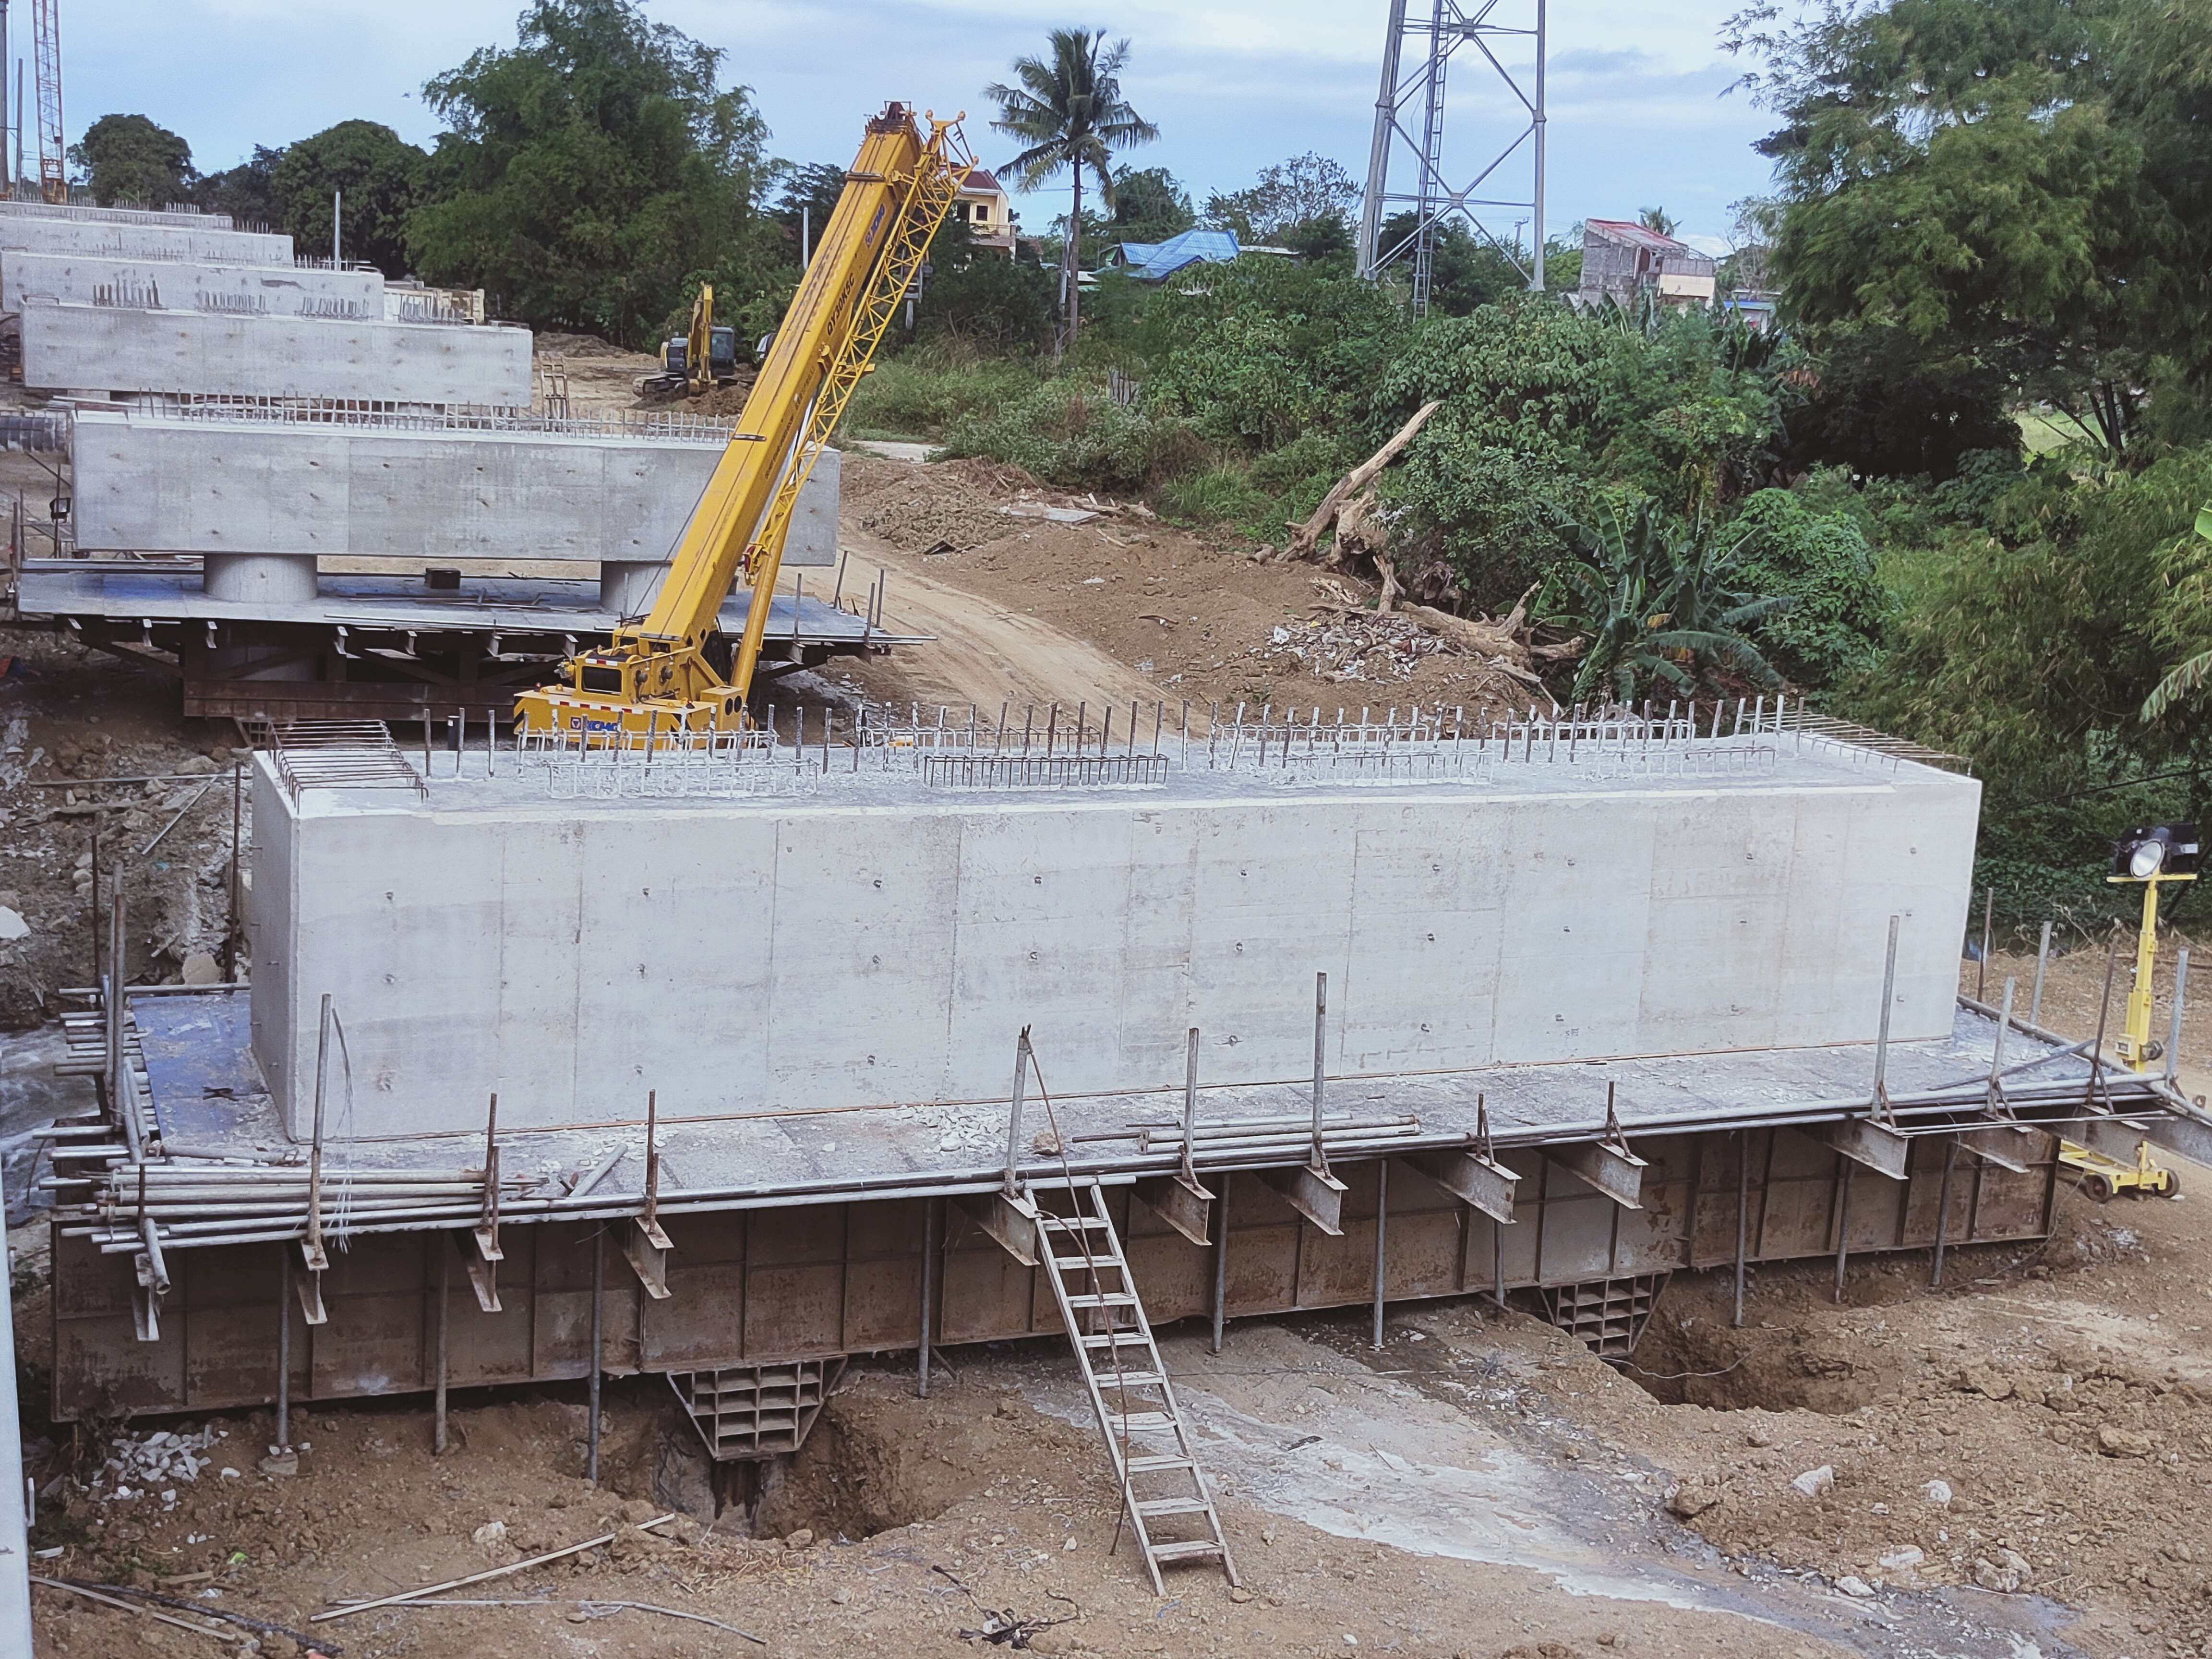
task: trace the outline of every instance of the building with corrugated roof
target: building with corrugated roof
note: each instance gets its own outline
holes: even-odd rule
[[[1656,295],[1662,304],[1680,309],[1711,304],[1716,294],[1717,262],[1675,238],[1635,222],[1592,219],[1585,222],[1583,258],[1578,299],[1583,305],[1595,305],[1608,295],[1625,307],[1646,292]]]

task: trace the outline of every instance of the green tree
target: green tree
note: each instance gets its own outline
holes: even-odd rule
[[[360,118],[338,124],[287,148],[270,169],[270,183],[284,229],[293,236],[299,252],[319,257],[332,246],[333,211],[341,212],[342,258],[372,264],[389,277],[400,277],[410,268],[406,242],[408,221],[416,205],[419,179],[427,158],[424,151],[402,140],[390,127]]]
[[[846,185],[846,165],[817,162],[800,165],[786,173],[773,211],[774,219],[787,230],[794,258],[799,251],[802,228],[817,243]],[[806,221],[802,228],[802,209]]]
[[[1115,171],[1115,189],[1110,219],[1102,231],[1114,240],[1157,244],[1192,228],[1197,221],[1188,192],[1164,167],[1138,170],[1126,164]]]
[[[2202,166],[2202,139],[2185,143],[2142,88],[2124,85],[2118,66],[2136,58],[2154,9],[2137,0],[1899,0],[1870,9],[1832,0],[1787,27],[1770,3],[1732,19],[1727,45],[1764,60],[1754,88],[1784,122],[1760,147],[1777,161],[1775,265],[1789,313],[1808,325],[1898,328],[1938,357],[1996,362],[2021,392],[2051,398],[2113,454],[2126,453],[2141,408],[2149,354],[2175,339],[2169,271],[2180,254],[2204,265],[2204,228],[2185,231],[2159,191],[2153,153],[2178,148]],[[2192,355],[2212,362],[2201,337]]]
[[[143,114],[109,114],[98,118],[69,152],[69,160],[86,173],[95,201],[104,206],[120,201],[156,208],[188,200],[193,173],[190,144],[179,135],[161,127]]]
[[[499,311],[539,328],[592,332],[629,345],[644,342],[706,272],[738,281],[733,311],[768,280],[761,268],[763,125],[744,88],[718,88],[721,53],[647,18],[632,0],[537,0],[522,18],[515,49],[484,48],[425,87],[425,100],[447,123],[423,171],[423,198],[409,222],[408,244],[426,280],[486,288]]]
[[[1766,488],[1745,498],[1727,532],[1739,539],[1737,558],[1741,584],[1750,591],[1788,599],[1788,607],[1750,629],[1768,660],[1801,688],[1825,691],[1871,665],[1877,653],[1884,617],[1884,592],[1875,573],[1873,552],[1859,526],[1847,515],[1810,511],[1799,496],[1785,489]]]
[[[1318,226],[1331,225],[1348,233],[1349,216],[1360,195],[1360,187],[1339,163],[1314,151],[1263,167],[1254,185],[1233,193],[1210,195],[1204,213],[1208,224],[1234,232],[1242,242],[1274,245]]]
[[[208,211],[229,215],[240,227],[277,227],[283,216],[274,181],[274,171],[284,151],[255,144],[247,161],[216,173],[199,176],[191,183],[191,201]]]
[[[984,90],[1000,109],[992,127],[1025,145],[1007,165],[1025,193],[1065,171],[1071,176],[1072,197],[1061,264],[1065,303],[1064,346],[1073,346],[1079,333],[1080,250],[1085,170],[1097,181],[1101,203],[1111,210],[1116,201],[1116,185],[1109,166],[1111,153],[1158,138],[1158,128],[1142,118],[1122,95],[1120,77],[1128,58],[1129,41],[1107,43],[1103,32],[1054,28],[1049,34],[1049,61],[1024,56],[1012,65],[1018,86],[994,83]]]

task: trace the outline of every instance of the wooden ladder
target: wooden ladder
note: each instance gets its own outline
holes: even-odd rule
[[[1158,1594],[1164,1595],[1162,1564],[1216,1558],[1232,1587],[1239,1583],[1211,1492],[1193,1450],[1190,1434],[1173,1391],[1098,1182],[1071,1188],[1075,1214],[1039,1213],[1040,1255],[1114,1463],[1123,1496],[1123,1510]],[[1157,1537],[1159,1530],[1183,1536]]]

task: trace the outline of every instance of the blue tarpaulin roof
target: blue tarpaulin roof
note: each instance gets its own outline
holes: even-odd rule
[[[1233,232],[1198,229],[1183,232],[1159,244],[1126,242],[1114,247],[1110,261],[1141,281],[1158,282],[1193,264],[1202,262],[1227,263],[1238,258],[1239,246]]]

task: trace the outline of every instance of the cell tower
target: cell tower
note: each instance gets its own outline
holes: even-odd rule
[[[1359,272],[1370,277],[1400,259],[1411,260],[1414,315],[1427,313],[1436,236],[1440,228],[1456,220],[1502,252],[1538,293],[1544,288],[1546,0],[1418,0],[1409,19],[1407,0],[1391,0],[1358,246]],[[1452,58],[1465,48],[1477,57],[1476,79],[1490,97],[1483,106],[1463,108],[1462,116],[1474,115],[1475,137],[1462,146],[1468,155],[1448,155],[1444,141],[1447,70]],[[1531,253],[1521,248],[1517,232],[1509,240],[1492,228],[1509,214],[1532,226]],[[1413,214],[1412,228],[1389,225],[1401,204]],[[1525,177],[1528,194],[1509,193]],[[1533,70],[1522,60],[1533,42]],[[1401,178],[1392,188],[1394,164]]]

